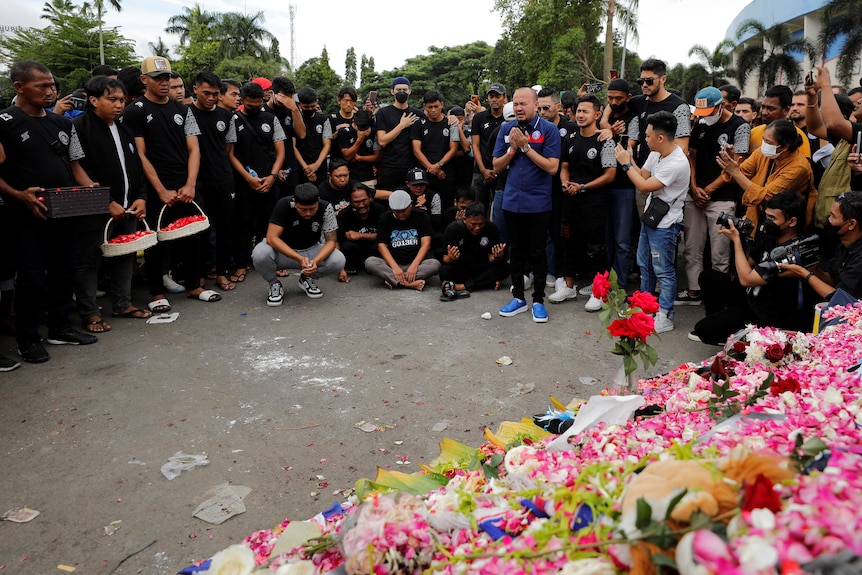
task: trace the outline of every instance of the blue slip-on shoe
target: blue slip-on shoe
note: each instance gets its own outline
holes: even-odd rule
[[[526,302],[524,299],[514,298],[499,310],[499,315],[506,317],[510,317],[527,311],[528,307]]]
[[[532,313],[533,321],[537,323],[546,323],[548,320],[548,316],[547,312],[543,303],[532,303]]]

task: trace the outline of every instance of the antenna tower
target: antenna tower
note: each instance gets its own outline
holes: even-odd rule
[[[289,4],[290,26],[290,63],[291,69],[296,70],[296,48],[295,25],[295,20],[297,8],[295,4]]]

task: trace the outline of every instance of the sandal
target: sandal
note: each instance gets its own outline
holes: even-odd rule
[[[230,277],[230,281],[234,283],[244,283],[247,273],[247,268],[238,268]],[[241,272],[240,270],[245,270]]]
[[[84,319],[82,325],[86,332],[93,333],[102,333],[110,331],[112,329],[103,319],[98,316],[91,316],[89,318]],[[97,317],[100,319],[92,319]]]
[[[223,291],[230,291],[236,289],[237,285],[226,279],[222,280],[217,280],[216,285]],[[219,277],[224,277],[223,275]]]
[[[206,272],[206,279],[213,280],[217,279],[217,272],[215,268],[211,268],[210,270]]]
[[[152,316],[151,312],[133,306],[128,309],[124,311],[112,311],[112,317],[118,318],[141,319],[147,319]]]

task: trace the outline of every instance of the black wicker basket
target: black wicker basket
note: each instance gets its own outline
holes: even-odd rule
[[[105,187],[69,187],[65,188],[47,189],[39,194],[39,198],[47,207],[46,217],[51,218],[58,218],[87,215],[102,214],[108,214],[110,201],[109,188]]]

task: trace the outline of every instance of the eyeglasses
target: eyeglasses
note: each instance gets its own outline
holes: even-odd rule
[[[542,106],[538,106],[537,110],[538,109],[540,111],[548,111],[552,108],[550,107],[552,106],[546,105]]]
[[[652,86],[658,78],[654,77],[649,77],[645,78],[639,78],[635,81],[639,86],[643,86],[645,84],[649,86]]]

